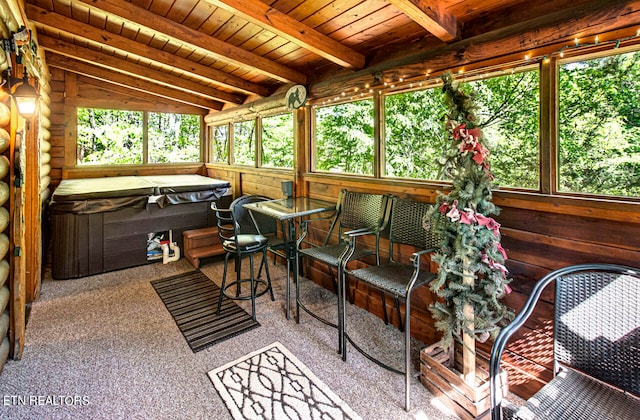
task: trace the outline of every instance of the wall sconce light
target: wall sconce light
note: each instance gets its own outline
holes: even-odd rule
[[[8,71],[6,76],[8,93],[13,97],[16,102],[18,108],[18,112],[26,119],[30,119],[35,115],[39,96],[34,87],[29,84],[28,75],[25,67],[24,74],[22,79],[12,77],[10,71]]]
[[[18,108],[18,112],[26,119],[30,119],[35,115],[38,103],[39,95],[35,88],[29,84],[29,79],[26,65],[23,69],[24,73],[22,78],[16,78],[12,76],[12,67],[11,56],[12,52],[16,52],[16,61],[21,64],[21,55],[19,47],[31,45],[31,32],[23,27],[23,30],[15,34],[12,34],[11,38],[2,40],[3,48],[7,58],[8,67],[6,70],[6,86],[8,94],[13,97],[16,102]]]
[[[12,95],[16,102],[18,108],[18,112],[26,119],[31,119],[36,112],[36,109],[39,96],[34,87],[29,84],[26,70],[25,68],[24,76],[20,85],[16,87],[16,88]]]

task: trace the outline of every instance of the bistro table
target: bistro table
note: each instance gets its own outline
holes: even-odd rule
[[[297,286],[298,276],[297,251],[297,238],[295,220],[307,216],[325,212],[335,211],[336,204],[322,200],[306,197],[296,197],[249,203],[242,205],[250,212],[252,219],[254,212],[271,217],[281,222],[287,263],[286,298],[286,318],[290,320],[290,274],[293,270],[295,283]],[[261,229],[256,222],[257,230]],[[297,296],[296,303],[299,304]]]

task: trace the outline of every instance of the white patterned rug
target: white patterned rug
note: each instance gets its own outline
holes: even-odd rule
[[[234,419],[361,419],[358,415],[279,342],[275,342],[270,345],[246,355],[208,373],[217,391],[227,406]]]

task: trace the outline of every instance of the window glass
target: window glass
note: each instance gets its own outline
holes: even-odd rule
[[[77,141],[77,148],[78,164],[82,165],[91,164],[103,165],[114,164],[141,164],[143,160],[143,112],[138,112],[89,108],[78,108]]]
[[[443,118],[446,113],[446,108],[441,90],[437,88],[402,93],[386,96],[384,101],[385,109],[385,142],[384,146],[385,160],[385,175],[392,177],[412,178],[436,180],[444,179],[439,173],[439,168],[437,161],[442,155],[444,149]]]
[[[367,99],[358,101],[316,108],[315,113],[315,170],[322,171],[363,175],[374,175],[374,131],[373,127],[374,117],[373,100]]]
[[[622,196],[640,197],[640,52],[636,51],[559,65],[558,77],[559,110],[558,133],[559,162],[558,187],[559,191]]]
[[[262,160],[261,165],[266,167],[289,168],[293,168],[294,150],[293,143],[293,114],[291,112],[283,114],[275,115],[262,118],[262,136],[261,140],[262,154]]]
[[[235,164],[244,165],[255,165],[255,120],[250,120],[239,122],[233,124],[233,156]]]
[[[200,161],[200,117],[195,115],[164,113],[149,113],[148,120],[148,163],[163,163],[196,162]]]
[[[539,72],[535,70],[502,75],[470,82],[470,89],[475,93],[476,115],[482,130],[486,145],[490,151],[489,161],[496,183],[501,186],[539,190]],[[460,89],[465,90],[464,84]]]
[[[228,124],[211,127],[211,133],[210,137],[211,141],[211,162],[222,163],[228,163],[228,150],[229,128]]]

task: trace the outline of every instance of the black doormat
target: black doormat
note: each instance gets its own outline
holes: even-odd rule
[[[227,339],[259,326],[260,324],[252,319],[251,315],[230,299],[224,296],[220,316],[216,315],[217,304],[220,288],[200,271],[194,271],[152,281],[151,283],[173,318],[194,353]]]

